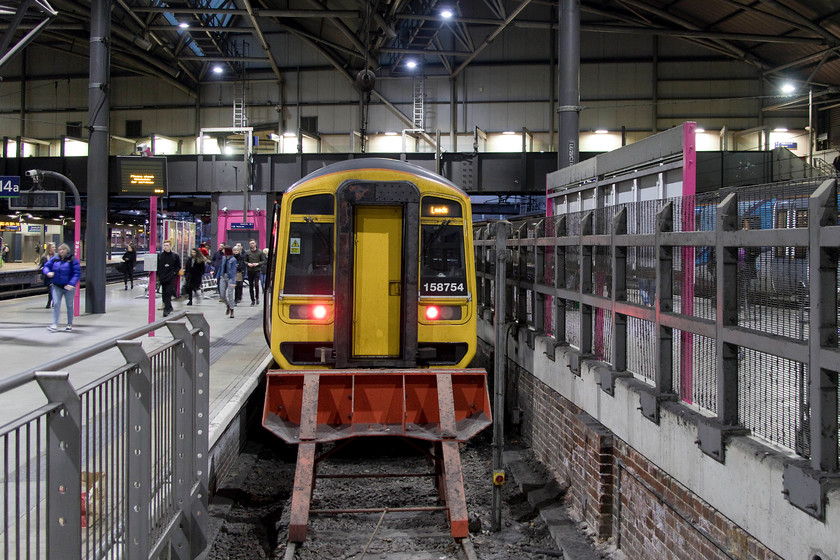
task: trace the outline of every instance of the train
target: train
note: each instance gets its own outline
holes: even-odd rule
[[[277,364],[285,370],[363,367],[467,367],[476,351],[475,273],[472,246],[471,208],[468,196],[451,182],[417,165],[375,157],[332,164],[312,173],[288,188],[275,212],[266,291],[266,337]]]
[[[448,180],[421,167],[401,161],[378,158],[358,158],[328,165],[307,175],[285,191],[272,216],[264,315],[265,337],[279,369],[267,371],[262,426],[285,442],[299,446],[289,525],[289,544],[305,541],[317,467],[336,447],[317,455],[324,445],[343,446],[360,437],[395,436],[432,445],[424,454],[432,460],[434,478],[455,539],[468,537],[468,519],[458,446],[491,424],[486,371],[467,367],[475,355],[477,343],[476,285],[470,200],[464,192]]]

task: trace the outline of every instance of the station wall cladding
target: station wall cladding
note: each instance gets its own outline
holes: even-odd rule
[[[782,558],[758,540],[685,487],[583,410],[510,358],[516,353],[518,360],[534,350],[529,334],[522,334],[518,342],[510,343],[507,363],[505,395],[506,418],[519,417],[518,426],[507,422],[506,433],[515,430],[541,463],[545,465],[562,487],[569,486],[563,501],[575,519],[586,523],[600,541],[612,540],[629,558],[732,559],[778,560]],[[493,348],[480,338],[476,360],[493,377]],[[519,415],[510,414],[513,409],[519,409]]]

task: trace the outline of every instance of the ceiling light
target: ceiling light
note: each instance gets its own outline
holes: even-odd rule
[[[597,129],[596,131],[595,129],[595,134],[607,134],[608,132],[608,130],[604,129]]]
[[[223,72],[223,68],[222,67],[217,65],[213,67],[213,71],[214,73],[219,74]]]
[[[513,135],[517,133],[514,131],[505,131],[501,133],[504,135]]]
[[[779,127],[781,128],[776,128],[772,131],[775,132],[788,132],[788,130],[787,128],[783,128]]]
[[[297,135],[295,132],[291,131],[286,131],[288,132],[284,132],[283,136],[286,137],[296,137]]]
[[[440,13],[441,17],[445,19],[449,19],[453,17],[453,12],[449,9],[443,9]]]
[[[395,132],[384,132],[385,136],[395,136],[398,134]]]
[[[178,26],[178,27],[182,29],[186,29],[189,28],[189,23],[185,22],[180,22]]]
[[[408,68],[412,69],[416,68],[417,64],[417,62],[413,60],[409,60],[406,64]]]
[[[796,88],[793,84],[788,82],[788,83],[783,84],[781,87],[781,91],[784,93],[793,93],[796,89]]]
[[[701,128],[696,128],[695,131],[697,133],[704,133],[705,131],[705,129]]]

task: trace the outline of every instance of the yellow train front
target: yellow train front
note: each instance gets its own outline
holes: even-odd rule
[[[475,287],[470,205],[465,193],[443,178],[412,164],[387,159],[357,159],[328,166],[295,183],[285,194],[277,220],[270,335],[272,353],[282,369],[398,367],[465,367],[475,355],[476,333],[475,303],[471,297]]]
[[[283,440],[299,446],[289,530],[290,542],[304,541],[315,477],[317,444],[366,436],[396,436],[433,442],[436,480],[455,538],[467,537],[467,515],[457,443],[469,439],[491,423],[485,370],[466,369],[476,350],[475,278],[470,205],[467,195],[446,179],[420,167],[400,161],[370,158],[349,160],[315,171],[289,188],[275,214],[265,312],[267,341],[280,369],[267,372],[263,426]]]

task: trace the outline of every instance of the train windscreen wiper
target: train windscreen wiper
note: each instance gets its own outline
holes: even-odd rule
[[[317,224],[312,217],[308,216],[304,216],[304,220],[310,228],[314,234],[318,237],[322,244],[325,249],[329,250],[330,246],[329,242],[323,234]]]

